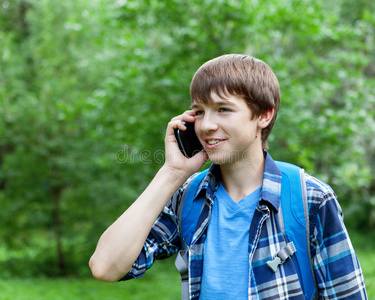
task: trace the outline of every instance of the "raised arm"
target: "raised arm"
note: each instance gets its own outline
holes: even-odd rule
[[[138,256],[149,233],[154,223],[168,201],[179,187],[186,181],[189,176],[198,171],[207,159],[207,154],[203,151],[189,159],[185,158],[180,152],[176,143],[173,132],[174,128],[186,129],[182,121],[194,122],[193,112],[187,111],[183,115],[173,118],[169,123],[166,132],[165,142],[166,158],[165,163],[145,190],[133,204],[104,232],[100,238],[95,251],[90,260],[89,264],[94,277],[103,281],[116,282],[128,273]]]

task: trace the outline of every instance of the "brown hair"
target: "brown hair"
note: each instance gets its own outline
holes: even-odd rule
[[[262,148],[267,149],[268,147],[267,140],[276,119],[280,103],[280,92],[278,80],[270,67],[264,62],[260,60],[246,55],[234,54],[229,54],[218,57],[207,62],[200,67],[195,74],[191,82],[190,91],[192,102],[203,103],[212,103],[211,93],[215,93],[220,97],[224,99],[232,94],[243,98],[254,115],[256,117],[274,108],[274,114],[272,119],[268,126],[262,130]]]

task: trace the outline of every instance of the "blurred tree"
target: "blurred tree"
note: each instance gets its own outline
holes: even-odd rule
[[[190,0],[155,1],[151,0],[124,1],[88,0],[58,2],[50,0],[0,0],[0,207],[0,239],[8,249],[8,259],[0,262],[10,272],[26,275],[42,272],[50,275],[88,273],[87,262],[101,233],[143,190],[163,161],[163,141],[166,124],[174,116],[189,108],[189,83],[195,71],[203,62],[222,54],[239,52],[255,56],[266,61],[275,71],[279,79],[282,93],[282,105],[278,120],[270,141],[270,152],[274,158],[293,162],[333,185],[347,214],[354,217],[352,225],[375,226],[374,140],[375,126],[374,118],[375,110],[374,3],[365,0],[336,2],[320,0],[314,1]]]

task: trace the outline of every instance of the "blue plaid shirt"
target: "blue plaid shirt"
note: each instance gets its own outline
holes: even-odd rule
[[[366,291],[362,271],[343,222],[342,212],[333,190],[326,184],[305,173],[308,200],[309,206],[311,255],[314,263],[314,270],[319,289],[319,299],[367,299]],[[277,272],[273,273],[266,264],[286,244],[281,231],[277,214],[280,204],[281,178],[281,171],[266,151],[266,157],[262,189],[259,202],[250,226],[249,237],[249,267],[250,274],[248,290],[248,299],[305,299],[292,260],[287,260],[277,268]],[[130,271],[122,280],[141,277],[147,269],[151,267],[155,260],[168,257],[180,250],[181,246],[178,219],[176,214],[180,199],[192,176],[172,197],[156,221],[138,258]],[[220,167],[212,165],[197,191],[195,197],[201,196],[205,197],[203,208],[193,240],[189,250],[189,289],[190,299],[199,300],[202,277],[203,259],[203,249],[215,194],[220,178]]]

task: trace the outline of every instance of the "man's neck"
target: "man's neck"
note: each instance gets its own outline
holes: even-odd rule
[[[262,151],[255,154],[245,162],[241,161],[241,162],[223,165],[220,166],[221,170],[222,178],[222,182],[223,186],[228,193],[235,202],[239,202],[241,199],[250,194],[260,187],[262,185],[265,159]]]

